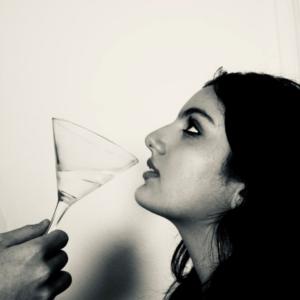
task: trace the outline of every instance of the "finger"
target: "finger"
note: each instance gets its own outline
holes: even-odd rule
[[[66,246],[67,243],[69,239],[67,234],[64,231],[60,230],[56,230],[54,231],[53,231],[48,234],[42,236],[37,239],[36,238],[36,242],[39,242],[41,245],[45,255],[48,257],[50,257],[56,252]]]
[[[2,234],[1,235],[2,244],[3,244],[8,247],[11,246],[15,245],[20,244],[38,237],[44,234],[46,231],[50,223],[49,220],[45,220],[37,224],[29,225],[10,231],[6,232]]]
[[[54,299],[55,297],[56,296],[64,291],[70,286],[72,282],[72,278],[70,274],[69,273],[65,271],[61,271],[51,278],[48,281],[44,287],[43,288],[45,292],[46,290],[46,294],[51,295],[50,299]]]
[[[51,273],[55,273],[59,271],[64,268],[68,261],[68,256],[65,251],[60,250],[57,254],[51,257],[47,262],[48,265]]]

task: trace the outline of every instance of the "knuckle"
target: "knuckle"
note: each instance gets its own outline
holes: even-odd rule
[[[41,300],[47,300],[52,299],[51,297],[51,293],[49,288],[45,287],[46,288],[41,289],[39,293],[38,299]]]
[[[71,274],[65,271],[62,271],[63,275],[61,276],[61,280],[63,284],[63,285],[65,288],[66,289],[70,286],[72,282],[72,278]]]
[[[0,234],[0,250],[2,248],[6,248],[8,246],[8,242],[4,235],[2,234]]]
[[[19,245],[17,247],[9,248],[14,250],[16,255],[21,259],[21,258],[25,261],[29,263],[29,262],[36,263],[40,257],[41,251],[38,245],[34,245],[36,244],[32,241],[31,242]]]
[[[11,242],[11,236],[9,232],[3,232],[5,233],[1,233],[0,236],[0,248],[5,248],[10,246]]]
[[[24,229],[29,233],[35,232],[36,227],[33,225],[27,225],[23,227],[25,228]]]
[[[65,278],[66,276],[65,280],[70,284],[71,284],[73,279],[72,280],[72,275],[70,273],[66,272],[65,273]]]
[[[62,254],[61,254],[63,262],[66,263],[67,263],[69,259],[68,254],[64,251],[62,251]]]
[[[52,240],[55,240],[55,248],[60,249],[58,248],[63,248],[68,242],[69,238],[65,231],[60,230],[56,230],[49,234],[52,236],[48,237]]]
[[[45,247],[41,239],[36,239],[31,241],[31,247],[33,254],[39,256],[43,255],[45,251]]]
[[[37,273],[36,275],[39,279],[39,281],[45,281],[49,278],[51,274],[51,270],[50,266],[49,266],[45,263],[40,263],[39,267],[37,269]]]
[[[56,256],[54,260],[55,260],[54,263],[55,269],[61,269],[67,264],[68,260],[68,256],[64,251],[60,251]]]
[[[56,230],[55,232],[57,236],[56,238],[62,241],[63,242],[68,242],[69,238],[66,232],[61,230]]]

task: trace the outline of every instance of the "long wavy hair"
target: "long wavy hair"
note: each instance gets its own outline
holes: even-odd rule
[[[243,192],[243,201],[241,205],[220,215],[215,226],[215,238],[217,242],[219,264],[206,282],[201,282],[194,268],[188,268],[190,257],[184,241],[180,242],[173,255],[171,267],[175,280],[164,297],[169,300],[185,299],[269,299],[274,295],[287,297],[292,286],[291,271],[299,254],[292,254],[295,239],[298,233],[296,229],[296,205],[299,199],[298,185],[299,171],[299,122],[300,84],[286,78],[258,73],[228,73],[220,69],[215,78],[204,85],[212,87],[219,100],[225,106],[225,131],[232,151],[224,164],[224,174],[228,179],[233,178],[242,181],[245,185]]]

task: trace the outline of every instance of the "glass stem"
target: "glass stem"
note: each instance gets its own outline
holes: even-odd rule
[[[48,229],[47,232],[48,233],[54,230],[55,230],[63,216],[66,212],[70,206],[66,202],[59,200],[57,203],[57,205],[54,212]]]

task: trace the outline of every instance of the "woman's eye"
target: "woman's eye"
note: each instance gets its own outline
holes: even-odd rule
[[[192,126],[190,127],[187,129],[186,128],[186,132],[196,134],[200,132],[193,126]]]
[[[196,136],[201,135],[201,131],[198,128],[198,127],[193,120],[189,120],[188,123],[188,124],[187,128],[183,130],[184,132],[185,133],[191,136]]]

